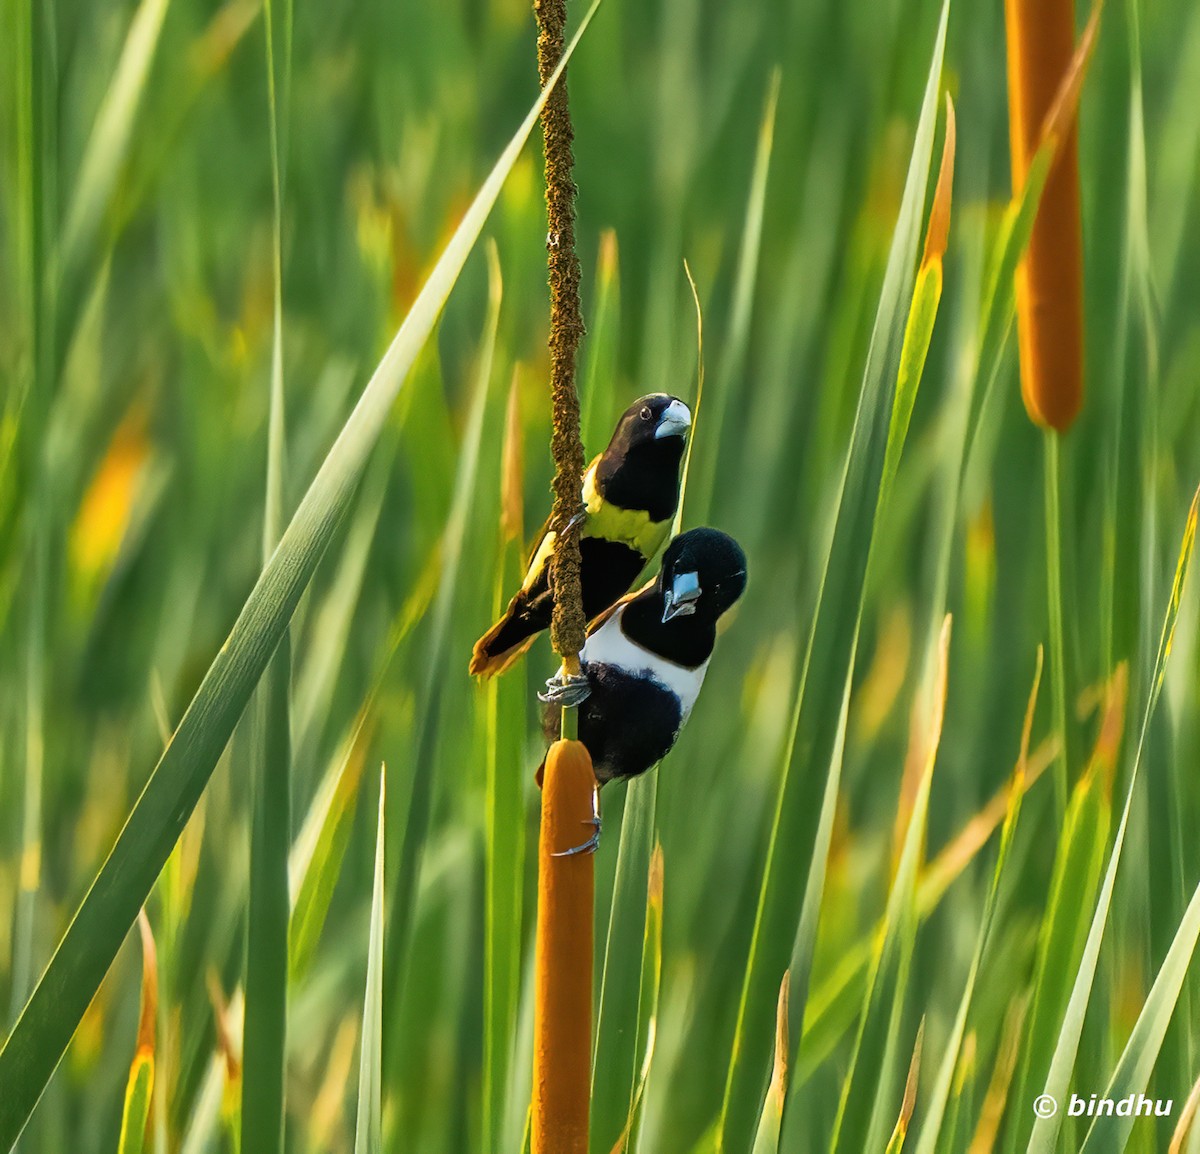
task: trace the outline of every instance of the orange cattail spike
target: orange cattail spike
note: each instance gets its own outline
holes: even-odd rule
[[[1083,354],[1082,251],[1076,119],[1072,119],[1058,149],[1043,192],[1027,252],[1018,271],[1016,289],[1022,394],[1029,416],[1036,424],[1063,432],[1071,425],[1082,403]],[[1074,0],[1005,0],[1013,189],[1022,187],[1041,138],[1043,124],[1071,62],[1075,44]]]
[[[590,755],[582,742],[557,740],[550,748],[544,766],[539,862],[539,894],[535,952],[535,992],[532,1154],[587,1154],[590,1079],[593,949],[594,858],[589,852],[557,857],[587,841],[592,832],[594,776]]]

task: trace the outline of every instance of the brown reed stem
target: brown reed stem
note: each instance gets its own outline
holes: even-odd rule
[[[586,466],[580,432],[580,408],[575,382],[577,352],[584,330],[580,301],[580,267],[575,248],[575,184],[573,178],[572,129],[569,107],[567,76],[564,72],[542,111],[547,217],[548,276],[551,298],[549,341],[553,419],[551,448],[555,464],[552,522],[558,535],[552,562],[551,578],[555,597],[550,639],[568,674],[579,673],[578,653],[583,647],[586,629],[580,586],[579,524],[569,524],[581,508],[580,480]],[[563,53],[567,0],[534,0],[538,31],[537,50],[540,80],[545,85]]]

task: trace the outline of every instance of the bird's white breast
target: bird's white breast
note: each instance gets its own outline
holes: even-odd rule
[[[678,696],[681,706],[681,724],[689,716],[705,677],[708,660],[693,669],[681,666],[637,644],[628,638],[620,626],[625,609],[622,605],[586,642],[580,658],[585,663],[593,662],[616,667],[633,674],[647,673]]]

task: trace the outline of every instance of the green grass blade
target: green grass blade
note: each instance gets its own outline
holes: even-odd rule
[[[925,744],[927,752],[888,904],[883,937],[873,969],[848,1075],[845,1081],[834,1130],[832,1151],[878,1150],[886,1146],[896,1112],[896,1094],[902,1073],[899,1040],[918,921],[917,900],[919,867],[924,856],[930,791],[943,727],[948,677],[950,619],[947,615],[939,642],[937,667],[932,688],[933,711]]]
[[[949,224],[955,135],[952,104],[947,97],[946,139],[925,254],[917,276],[901,349],[895,397],[891,415],[881,479],[876,519],[885,518],[923,372],[942,292],[942,256]],[[793,990],[806,1001],[814,955],[829,852],[840,787],[854,663],[852,655],[843,696],[834,751],[826,781],[790,969]],[[796,1045],[798,1062],[803,1031]],[[797,1092],[802,1082],[798,1078],[792,1082]]]
[[[1103,1097],[1117,1101],[1144,1092],[1153,1071],[1200,935],[1200,887],[1196,888],[1188,906]],[[1124,1117],[1105,1115],[1095,1117],[1080,1154],[1118,1154],[1126,1148],[1137,1114],[1131,1114]]]
[[[774,1004],[774,994],[792,951],[806,886],[796,881],[807,876],[820,809],[811,792],[811,766],[830,767],[837,738],[840,699],[850,671],[853,642],[860,618],[891,411],[891,393],[899,367],[905,305],[910,303],[932,148],[949,3],[942,10],[900,213],[894,236],[866,366],[831,546],[824,572],[838,577],[823,583],[793,714],[784,773],[779,789],[755,919],[751,951],[745,972],[722,1108],[721,1144],[728,1152],[745,1148],[750,1142],[767,1078],[763,1062]],[[793,1023],[803,1019],[804,997],[793,989],[789,1004]]]
[[[408,373],[435,324],[482,227],[544,104],[549,87],[542,92],[475,197],[338,437],[247,600],[94,882],[0,1054],[0,1081],[7,1091],[0,1099],[0,1147],[11,1146],[26,1123],[187,820],[332,537],[345,514],[368,459]],[[588,15],[556,71],[556,80],[589,21]]]
[[[155,1074],[158,999],[158,968],[154,941],[145,912],[139,914],[138,921],[142,945],[142,990],[137,1045],[126,1088],[117,1154],[141,1154],[150,1113]]]
[[[694,435],[702,438],[692,484],[695,492],[694,503],[699,524],[706,523],[711,514],[720,454],[722,425],[729,399],[738,387],[738,377],[744,372],[762,241],[764,205],[770,168],[781,74],[777,67],[772,73],[761,119],[755,160],[738,258],[731,315],[703,429],[696,428]]]
[[[620,295],[620,268],[617,234],[610,230],[601,234],[598,256],[593,310],[588,323],[583,369],[580,375],[581,417],[581,432],[588,459],[600,451],[609,435],[612,413],[622,407],[616,403],[617,353],[619,342]]]
[[[780,985],[772,1074],[755,1135],[752,1154],[775,1154],[779,1151],[784,1108],[788,1090],[788,1068],[790,1048],[788,1036],[788,1001],[790,976],[786,971]]]
[[[1033,980],[1032,1004],[1026,1018],[1020,1070],[1014,1085],[1013,1101],[1032,1102],[1049,1069],[1074,975],[1082,955],[1104,863],[1112,816],[1112,780],[1123,727],[1125,690],[1123,668],[1110,689],[1105,721],[1091,764],[1076,786],[1067,808],[1049,889],[1049,898],[1041,929]],[[1031,1111],[1018,1115],[1008,1130],[1007,1149],[1017,1151],[1029,1136],[1034,1119]]]
[[[354,804],[357,798],[365,757],[365,721],[360,714],[352,735],[338,752],[319,788],[291,854],[290,863],[290,889],[294,896],[289,928],[289,981],[294,985],[307,973],[330,906],[352,828]]]
[[[979,972],[990,937],[1002,878],[1008,861],[1019,817],[1027,772],[1031,732],[1043,667],[1043,652],[1039,646],[1033,683],[1025,716],[1016,778],[1011,789],[996,862],[987,894],[966,983],[929,1100],[926,1104],[922,1128],[916,1154],[934,1154],[944,1139],[942,1129],[962,1046]]]
[[[526,848],[524,776],[516,771],[525,754],[525,711],[527,680],[523,663],[501,678],[492,678],[487,687],[486,821],[484,987],[483,1149],[502,1149],[505,1105],[511,1079],[520,1004],[523,894]],[[494,615],[504,611],[510,590],[518,586],[523,576],[523,536],[520,494],[523,455],[517,380],[515,374],[509,394],[501,484],[501,545],[493,596]]]
[[[498,255],[494,243],[488,243],[489,305],[481,347],[477,379],[454,484],[454,493],[441,549],[441,573],[432,610],[432,623],[426,661],[428,670],[442,670],[445,666],[451,613],[456,601],[470,516],[475,496],[475,485],[493,375],[492,369],[502,301],[502,283]],[[388,922],[385,984],[388,1000],[398,996],[403,978],[421,862],[428,833],[444,679],[433,679],[422,706],[409,783],[394,896]],[[388,1054],[393,1054],[388,1031]]]
[[[289,957],[292,759],[291,738],[291,647],[286,632],[269,664],[254,700],[251,755],[252,801],[250,881],[246,937],[246,964],[241,1125],[242,1149],[277,1154],[282,1150],[285,1118]],[[273,292],[266,484],[262,541],[264,565],[269,561],[284,525],[285,409],[283,377],[282,230],[283,198],[279,141],[280,113],[276,88],[275,35],[272,0],[265,0],[264,13],[273,206],[272,253]]]
[[[64,279],[69,281],[76,275],[99,230],[104,214],[112,198],[128,153],[142,96],[155,54],[170,0],[142,0],[132,20],[115,73],[101,106],[74,185],[75,190],[66,217],[62,241]]]
[[[642,1060],[638,1047],[637,1025],[642,975],[641,961],[646,938],[650,869],[656,814],[656,774],[646,774],[629,782],[620,836],[596,1019],[592,1076],[591,1149],[599,1154],[608,1154],[627,1128]]]
[[[1151,680],[1122,816],[1108,862],[1078,971],[1076,975],[1042,1093],[1061,1103],[1066,1098],[1098,962],[1100,948],[1109,914],[1117,868],[1119,864],[1150,722],[1161,691],[1195,541],[1200,494],[1198,489],[1190,507]],[[1053,1154],[1063,1114],[1059,1111],[1049,1118],[1037,1118],[1028,1147],[1029,1154]]]
[[[355,1154],[382,1154],[382,1065],[384,909],[385,811],[386,772],[381,769],[373,881],[366,990],[364,1002],[354,1149]]]

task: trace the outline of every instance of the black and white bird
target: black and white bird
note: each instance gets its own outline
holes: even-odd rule
[[[578,708],[578,737],[589,749],[598,783],[641,775],[660,761],[673,746],[699,695],[716,641],[718,619],[741,598],[747,579],[746,558],[738,543],[727,534],[711,528],[697,528],[677,536],[667,548],[657,580],[614,605],[610,611],[592,623],[580,660],[590,693]],[[547,738],[557,737],[558,709],[547,712]]]
[[[584,615],[589,620],[604,612],[630,589],[645,566],[666,541],[678,502],[681,469],[692,413],[681,399],[662,393],[641,397],[624,412],[606,449],[591,462],[582,479],[581,579]],[[532,552],[524,580],[502,616],[474,646],[469,672],[485,678],[505,671],[550,624],[553,606],[550,572],[556,533],[547,519]]]

